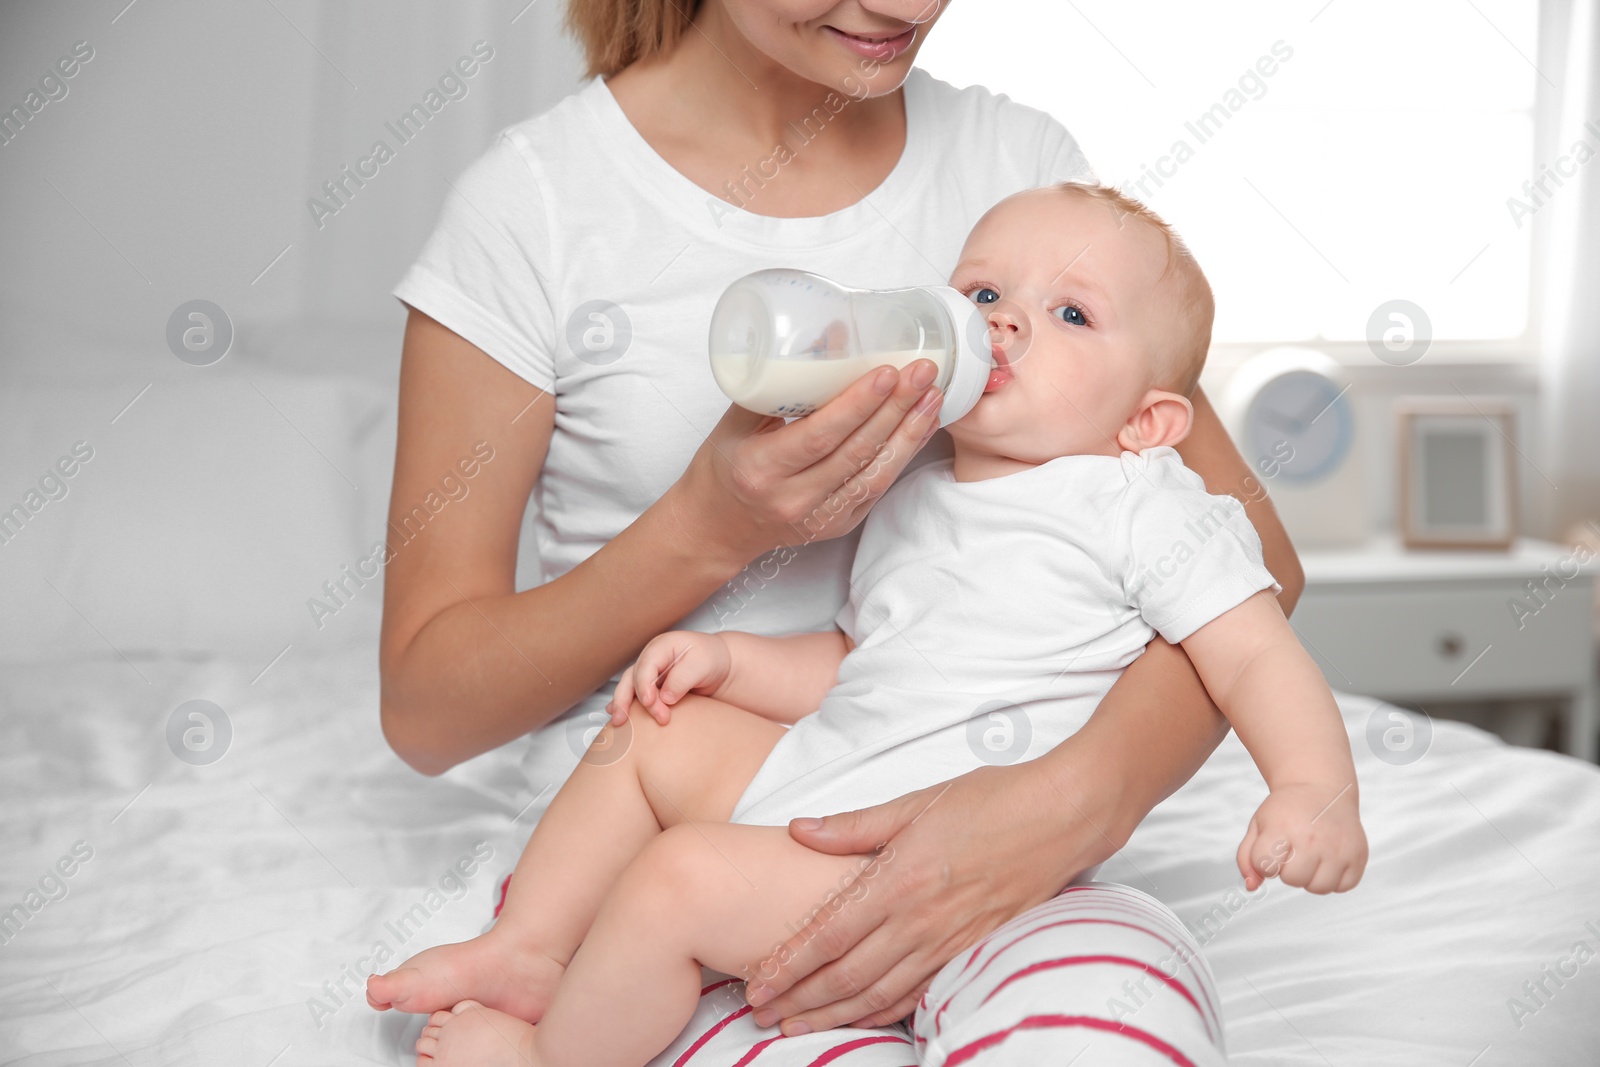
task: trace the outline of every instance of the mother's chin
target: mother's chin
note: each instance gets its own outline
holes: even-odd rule
[[[944,5],[930,0],[898,0],[876,4],[870,12],[853,3],[831,3],[826,0],[795,0],[774,12],[774,4],[757,0],[723,0],[719,6],[743,38],[742,45],[809,81],[832,88],[857,101],[889,94],[901,87]]]

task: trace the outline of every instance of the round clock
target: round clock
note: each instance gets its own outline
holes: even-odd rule
[[[1327,355],[1310,349],[1290,347],[1270,350],[1248,360],[1234,372],[1223,400],[1223,415],[1248,465],[1273,499],[1296,543],[1323,545],[1357,543],[1367,536],[1365,498],[1354,456],[1356,421],[1347,379],[1339,365]]]
[[[1339,365],[1322,353],[1302,348],[1279,348],[1260,354],[1239,367],[1230,382],[1225,401],[1228,418],[1244,457],[1259,477],[1304,485],[1319,482],[1334,473],[1350,454],[1354,430],[1353,410],[1347,394],[1349,386]]]

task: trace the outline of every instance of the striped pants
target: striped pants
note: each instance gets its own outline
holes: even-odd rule
[[[1194,940],[1173,912],[1145,893],[1116,883],[1092,882],[1075,886],[1001,927],[939,971],[906,1029],[904,1024],[870,1030],[840,1029],[788,1039],[754,1025],[739,980],[707,971],[698,1010],[680,1037],[648,1067],[939,1067],[984,1067],[1193,1065],[1207,1067],[1226,1062],[1216,984]]]

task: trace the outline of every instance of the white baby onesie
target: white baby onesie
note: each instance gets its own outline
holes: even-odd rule
[[[1211,494],[1170,446],[1117,456],[1066,456],[1005,477],[957,483],[949,458],[903,475],[868,515],[855,557],[849,595],[835,622],[856,643],[818,710],[795,724],[779,741],[733,810],[732,821],[765,826],[877,804],[990,764],[1009,764],[1043,755],[1083,725],[1111,685],[1157,633],[1175,644],[1260,590],[1279,588],[1263,564],[1261,544],[1239,500]]]

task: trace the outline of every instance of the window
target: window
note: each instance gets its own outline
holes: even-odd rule
[[[1502,357],[1529,354],[1530,217],[1514,217],[1508,197],[1530,205],[1522,184],[1533,177],[1538,5],[1528,0],[1313,0],[1305,5],[1247,1],[1222,5],[1163,0],[1013,0],[950,4],[918,60],[929,73],[959,86],[979,84],[1052,114],[1073,132],[1102,180],[1144,200],[1183,233],[1212,281],[1218,304],[1214,338],[1219,345],[1282,342],[1358,342],[1364,350],[1369,318],[1389,300],[1405,299],[1424,309],[1436,342],[1469,341]]]

